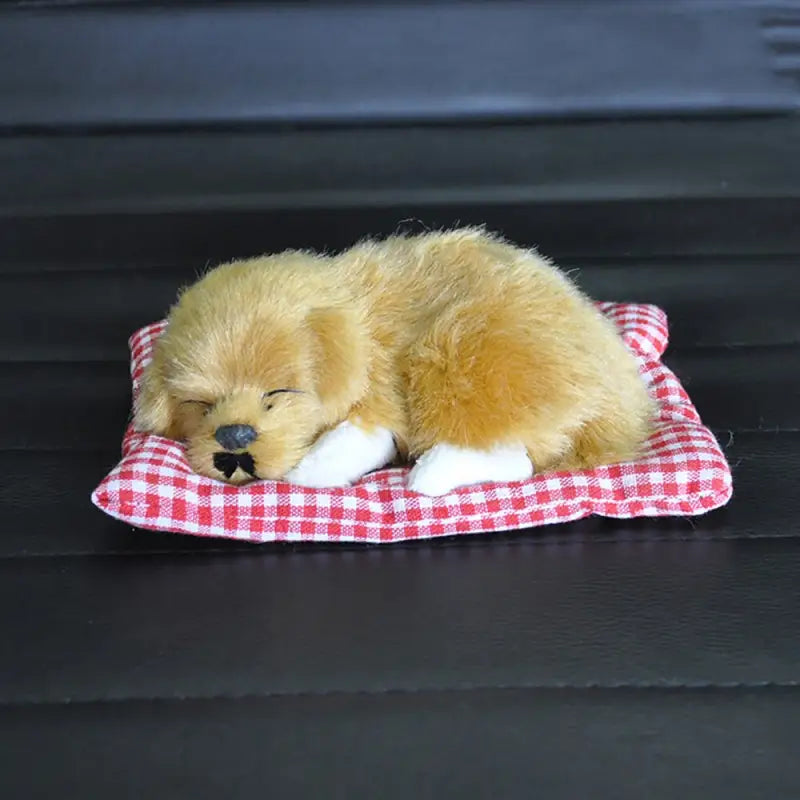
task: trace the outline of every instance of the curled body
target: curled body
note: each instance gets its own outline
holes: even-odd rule
[[[290,480],[307,485],[344,485],[396,458],[415,461],[409,488],[440,495],[461,485],[485,481],[522,479],[534,472],[583,469],[636,458],[652,429],[655,407],[638,374],[637,365],[615,328],[561,270],[533,251],[515,246],[481,229],[469,228],[361,242],[337,255],[290,251],[219,265],[181,293],[143,377],[134,417],[136,428],[186,441],[189,461],[198,473],[237,484],[258,479]]]

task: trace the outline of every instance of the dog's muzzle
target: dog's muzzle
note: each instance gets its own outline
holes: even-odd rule
[[[255,466],[253,457],[248,452],[234,452],[243,450],[256,440],[257,432],[252,426],[244,424],[229,424],[218,427],[214,434],[214,438],[226,451],[216,453],[213,458],[214,467],[224,475],[226,479],[230,479],[238,469],[255,478]]]

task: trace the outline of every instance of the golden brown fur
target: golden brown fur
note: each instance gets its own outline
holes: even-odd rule
[[[537,471],[579,469],[635,458],[650,431],[654,407],[637,373],[636,365],[614,328],[559,270],[531,251],[520,249],[475,228],[363,242],[335,257],[295,251],[226,264],[215,269],[181,295],[145,375],[135,417],[137,428],[188,441],[188,459],[198,472],[221,479],[212,457],[220,449],[212,436],[220,424],[250,424],[259,435],[249,448],[259,478],[280,479],[299,461],[319,435],[346,418],[367,429],[377,425],[392,430],[403,451],[415,457],[441,442],[482,450],[501,443],[524,443]],[[263,397],[268,391],[285,388],[302,391]],[[230,480],[241,483],[249,477],[238,471]]]

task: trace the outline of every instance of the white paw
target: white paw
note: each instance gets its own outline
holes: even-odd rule
[[[395,443],[390,431],[380,428],[368,432],[351,423],[346,421],[321,436],[306,455],[284,478],[287,482],[311,488],[326,488],[347,486],[368,473],[387,465],[396,455]]]
[[[408,487],[411,491],[430,496],[446,495],[458,487],[487,482],[507,482],[525,480],[533,476],[534,469],[524,447],[520,445],[496,447],[488,451],[481,451],[444,444],[438,444],[421,456],[409,474]]]

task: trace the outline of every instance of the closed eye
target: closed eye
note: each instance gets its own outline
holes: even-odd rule
[[[286,393],[297,394],[302,394],[306,393],[301,390],[286,388],[282,388],[280,389],[276,389],[265,392],[262,396],[262,400],[266,403],[265,409],[270,411],[273,407],[273,403],[267,401],[271,398],[277,395]]]
[[[186,400],[182,401],[181,405],[195,405],[202,408],[204,414],[207,414],[214,407],[214,403],[206,401],[196,400]]]

